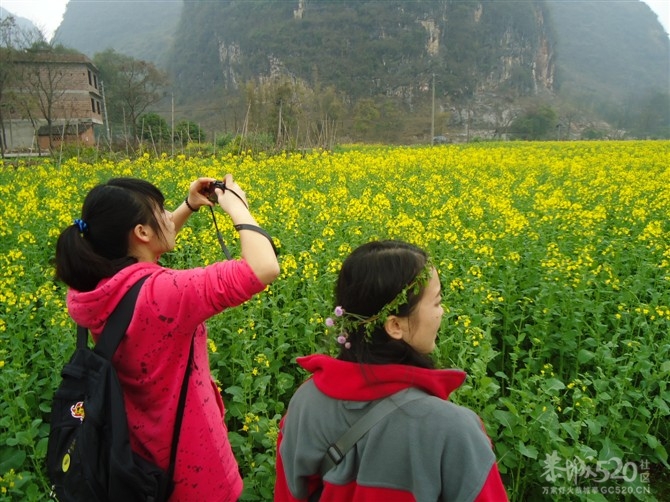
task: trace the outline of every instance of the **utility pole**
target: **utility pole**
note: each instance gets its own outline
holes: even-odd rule
[[[435,130],[434,132],[435,126],[435,75],[433,72],[432,79],[432,105],[431,128],[431,146],[434,146]]]
[[[100,80],[100,87],[103,103],[104,115],[108,144],[111,150],[111,134],[109,124],[107,108],[103,82],[104,81]]]
[[[174,128],[174,93],[172,93],[171,96],[171,157],[174,158],[174,135],[175,137]]]

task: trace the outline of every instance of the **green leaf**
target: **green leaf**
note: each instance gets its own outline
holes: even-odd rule
[[[240,447],[246,443],[246,439],[240,434],[236,432],[229,432],[228,434],[228,438],[232,447]]]
[[[613,398],[612,397],[609,393],[605,392],[601,392],[603,393],[598,394],[598,398],[602,401],[609,401]]]
[[[507,398],[502,398],[501,401],[514,415],[519,416],[519,413],[516,407],[511,399]]]
[[[666,401],[658,396],[656,396],[653,402],[654,404],[657,408],[658,413],[662,415],[662,416],[666,416],[670,414],[670,409],[667,404]]]
[[[31,445],[33,442],[33,434],[29,431],[18,431],[15,436],[15,437],[19,444],[26,445]]]
[[[232,396],[234,402],[235,401],[240,402],[244,402],[244,392],[242,388],[238,386],[232,386],[225,388],[225,392],[231,396]]]
[[[659,443],[657,438],[654,436],[650,434],[646,434],[647,444],[653,449],[655,449]]]
[[[532,445],[526,445],[522,443],[524,442],[519,442],[518,445],[518,449],[521,454],[526,457],[533,458],[531,459],[536,459],[538,455],[538,450]]]
[[[603,445],[599,453],[598,459],[604,461],[611,461],[615,457],[616,457],[622,460],[625,456],[621,449],[608,438],[605,438],[602,443]]]
[[[594,353],[588,350],[584,349],[583,349],[579,351],[577,355],[577,359],[580,364],[583,364],[589,361],[595,357]]]
[[[518,417],[511,413],[507,411],[501,410],[494,410],[493,415],[496,419],[499,422],[508,429],[511,430],[518,424]]]
[[[573,440],[578,440],[580,435],[579,430],[575,427],[573,423],[565,422],[560,424],[560,425],[570,436]]]
[[[26,458],[26,453],[22,450],[8,447],[0,447],[0,473],[4,474],[10,470],[10,469],[19,470]]]
[[[667,460],[668,462],[668,455],[667,451],[663,445],[659,443],[654,449],[655,452],[659,459],[661,459],[664,464],[668,467]]]
[[[595,420],[590,419],[586,419],[585,422],[588,428],[590,433],[594,435],[599,435],[602,429],[601,424]]]
[[[565,385],[559,380],[555,378],[550,378],[545,381],[543,388],[544,387],[547,391],[551,390],[558,391],[565,389]]]
[[[48,437],[43,437],[45,438],[40,439],[37,444],[35,450],[36,455],[40,456],[41,457],[45,457],[46,455],[48,443]]]

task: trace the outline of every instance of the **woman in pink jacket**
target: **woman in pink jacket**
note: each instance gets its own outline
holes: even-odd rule
[[[177,451],[172,501],[236,501],[242,492],[242,481],[227,437],[223,402],[209,370],[205,321],[227,308],[239,305],[261,291],[279,275],[279,267],[271,242],[250,213],[245,194],[229,173],[225,178],[225,189],[213,188],[213,178],[200,178],[192,183],[185,201],[172,212],[165,209],[163,194],[149,182],[131,178],[116,178],[95,187],[86,196],[80,217],[59,236],[56,253],[56,276],[69,286],[67,301],[69,313],[76,323],[89,328],[96,342],[109,316],[128,289],[142,277],[149,276],[141,288],[130,325],[113,359],[123,389],[132,447],[135,452],[167,470],[179,394],[188,363],[191,343],[194,349],[185,407]],[[222,210],[227,213],[240,233],[241,258],[187,270],[170,270],[156,263],[162,254],[173,249],[176,235],[193,212],[204,206],[214,206],[207,196],[213,192]]]

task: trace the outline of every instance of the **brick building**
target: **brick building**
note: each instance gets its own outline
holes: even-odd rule
[[[60,147],[61,143],[72,143],[86,145],[93,145],[95,141],[94,126],[103,124],[103,106],[101,88],[97,68],[86,56],[76,53],[55,53],[51,51],[43,52],[23,52],[14,61],[17,78],[10,97],[3,110],[4,126],[3,137],[7,151],[26,151],[49,150],[49,145],[54,148]]]

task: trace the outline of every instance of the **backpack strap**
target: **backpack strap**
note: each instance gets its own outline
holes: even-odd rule
[[[322,477],[331,469],[342,461],[347,453],[356,443],[363,436],[376,424],[387,415],[395,410],[400,408],[410,402],[428,396],[423,392],[410,388],[392,395],[382,400],[373,406],[364,416],[359,419],[336,441],[330,445],[321,463],[320,470]]]
[[[127,292],[109,317],[94,349],[100,355],[110,360],[118,347],[130,323],[139,291],[142,285],[149,276],[145,276],[135,283]],[[183,417],[190,374],[193,361],[194,345],[194,335],[191,342],[188,362],[181,388],[172,439],[170,462],[168,470],[168,479],[173,480],[177,449]],[[77,348],[86,347],[88,338],[88,328],[77,325]]]
[[[168,479],[173,480],[176,461],[177,448],[179,441],[180,432],[184,413],[188,384],[193,363],[194,345],[195,336],[192,336],[188,362],[181,388],[173,433],[170,460],[168,471]]]
[[[110,361],[125,333],[130,322],[140,287],[149,276],[145,276],[135,283],[127,292],[109,317],[97,344],[94,349],[98,354]],[[77,348],[86,348],[88,344],[88,329],[80,325],[77,325]]]
[[[128,327],[130,323],[139,291],[142,285],[149,276],[145,276],[135,283],[127,292],[109,317],[94,349],[94,351],[110,361],[122,339],[125,335]],[[78,328],[78,339],[80,331]]]

